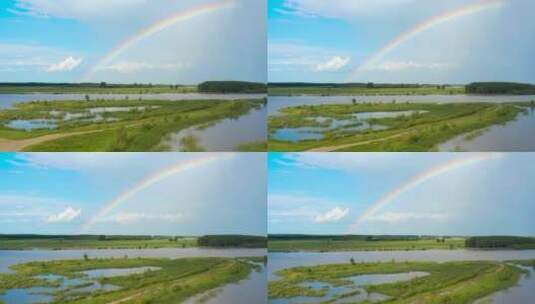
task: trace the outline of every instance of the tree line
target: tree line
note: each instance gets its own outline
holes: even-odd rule
[[[465,86],[465,90],[467,94],[501,94],[524,95],[535,94],[535,85],[522,83],[504,82],[475,82],[469,84]]]
[[[531,247],[535,247],[535,238],[529,237],[507,236],[477,236],[475,237],[470,237],[465,240],[465,247],[470,248],[516,248]]]
[[[267,248],[267,238],[262,236],[233,235],[207,235],[198,238],[197,242],[199,247],[231,247],[254,248]]]
[[[236,81],[208,81],[202,83],[198,85],[198,92],[203,93],[267,93],[267,86],[263,83],[250,82]]]

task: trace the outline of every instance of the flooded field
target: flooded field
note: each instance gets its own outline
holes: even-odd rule
[[[372,124],[370,120],[382,118],[393,118],[425,113],[427,111],[393,111],[391,112],[364,112],[351,114],[350,117],[341,119],[320,116],[318,117],[311,117],[307,119],[313,121],[319,125],[318,127],[281,128],[274,131],[270,136],[272,139],[278,140],[294,142],[313,139],[318,140],[324,138],[324,134],[328,132],[360,132],[370,130],[386,130],[388,127],[378,124]]]
[[[120,258],[126,256],[130,258],[138,257],[153,258],[217,257],[239,257],[262,256],[266,254],[266,249],[225,249],[181,248],[166,248],[164,249],[148,249],[138,250],[134,249],[86,250],[55,250],[0,251],[0,272],[12,272],[9,267],[18,264],[36,261],[83,259],[86,255],[92,258]],[[8,289],[6,293],[0,295],[0,300],[8,304],[22,303],[23,304],[52,302],[53,298],[51,294],[55,291],[60,290],[67,294],[74,294],[84,292],[107,291],[119,290],[121,287],[101,283],[100,279],[137,274],[153,271],[158,271],[159,267],[137,267],[133,268],[108,268],[85,271],[81,272],[81,277],[71,278],[55,275],[48,275],[39,277],[57,285],[57,287],[43,287]],[[231,303],[233,299],[241,299],[244,293],[252,302],[263,303],[266,298],[266,272],[263,266],[257,271],[253,271],[247,279],[234,284],[229,284],[219,288],[210,295],[210,301],[201,303]],[[192,299],[192,303],[199,303]]]
[[[333,252],[325,253],[311,252],[269,253],[268,280],[272,281],[280,279],[274,272],[280,270],[295,267],[347,263],[352,259],[357,263],[365,262],[418,261],[444,262],[455,261],[497,261],[535,259],[535,250],[461,250],[426,250],[404,251]],[[320,282],[306,282],[304,287],[311,287],[315,290],[329,290],[324,297],[300,297],[281,299],[271,299],[269,303],[278,304],[301,303],[321,303],[326,300],[336,298],[337,300],[331,303],[357,303],[362,301],[377,302],[389,299],[386,295],[374,293],[367,293],[361,286],[400,281],[406,281],[429,274],[423,272],[410,272],[406,273],[361,275],[348,278],[352,283],[351,285],[337,286]],[[531,267],[515,266],[524,269],[527,273],[522,276],[517,286],[501,291],[479,300],[477,304],[529,303],[534,296],[535,284],[534,271]]]

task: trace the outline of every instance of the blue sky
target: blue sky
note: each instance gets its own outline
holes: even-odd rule
[[[23,154],[0,153],[0,224],[3,233],[71,234],[81,232],[81,226],[94,216],[104,206],[124,191],[130,189],[139,182],[161,170],[179,164],[216,155],[217,160],[174,174],[142,190],[108,213],[101,216],[86,233],[113,234],[151,234],[194,235],[232,233],[262,235],[266,233],[266,156],[259,153],[220,154],[198,153],[38,153]]]
[[[268,233],[345,234],[421,234],[444,235],[535,235],[535,227],[532,216],[535,212],[535,155],[526,153],[486,154],[456,153],[339,153],[335,156],[328,153],[270,153],[268,160]],[[434,176],[403,192],[368,216],[357,225],[352,225],[365,211],[382,197],[414,177],[446,163],[464,161],[471,158],[483,159],[476,162],[471,162]]]
[[[0,82],[17,81],[78,82],[83,80],[92,81],[125,82],[179,83],[192,84],[207,80],[239,80],[266,81],[266,4],[265,0],[113,0],[1,0],[0,5]],[[231,3],[229,7],[208,12],[173,24],[136,43],[112,60],[97,68],[94,74],[84,77],[87,71],[93,67],[112,50],[128,38],[158,22],[180,13],[194,10],[204,5],[218,4]]]
[[[269,81],[350,82],[403,82],[436,83],[465,83],[475,81],[506,81],[535,82],[535,74],[531,68],[535,63],[532,55],[535,50],[535,34],[526,29],[535,27],[535,20],[528,15],[535,10],[535,2],[522,0],[433,0],[335,0],[331,1],[315,0],[270,0],[268,10],[268,65]],[[470,14],[462,15],[418,33],[374,62],[363,66],[368,58],[401,34],[436,16],[482,3],[485,8]]]

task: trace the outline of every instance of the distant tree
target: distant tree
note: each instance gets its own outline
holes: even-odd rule
[[[355,265],[355,261],[353,257],[350,258],[350,263],[353,265]]]
[[[85,261],[88,261],[89,259],[88,255],[85,253],[84,253],[83,257]]]
[[[357,103],[355,98],[352,99],[352,104],[355,105],[357,104],[355,103]]]
[[[101,82],[100,85],[101,88],[107,87],[107,83],[105,82]]]
[[[367,82],[367,88],[374,88],[374,83],[373,82],[369,82],[368,84]]]
[[[85,100],[88,101],[90,101],[90,97],[87,93],[85,96]]]
[[[106,236],[104,235],[99,235],[98,240],[100,241],[102,241],[106,240]]]

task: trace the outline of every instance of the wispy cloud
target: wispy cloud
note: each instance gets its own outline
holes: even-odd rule
[[[268,196],[268,216],[270,222],[294,222],[323,223],[336,222],[346,217],[350,210],[346,207],[341,207],[348,204],[346,204],[317,197],[303,195],[281,194],[272,194]]]
[[[404,70],[415,69],[445,69],[453,67],[451,64],[438,62],[430,63],[421,63],[410,61],[401,61],[399,62],[385,62],[380,64],[368,66],[362,70],[375,71],[391,71],[395,72]]]
[[[430,221],[428,220],[437,221],[443,221],[448,219],[449,215],[445,213],[428,213],[406,212],[387,212],[380,214],[371,216],[366,219],[366,221],[377,222],[381,222],[390,224],[397,223],[404,223],[412,221],[419,221],[423,220]]]
[[[113,216],[101,220],[99,221],[106,222],[114,222],[120,224],[130,224],[138,222],[151,221],[161,221],[171,223],[175,223],[181,221],[183,217],[183,215],[179,213],[169,214],[171,213],[160,213],[156,214],[146,213],[122,212],[124,213],[119,213]]]
[[[336,222],[342,219],[347,216],[349,212],[349,208],[346,208],[336,207],[332,209],[323,214],[316,216],[314,219],[315,222],[319,223]]]
[[[333,72],[338,71],[343,68],[349,63],[350,59],[351,58],[347,57],[335,56],[326,62],[322,63],[316,65],[315,70],[319,72]]]
[[[49,72],[56,72],[71,71],[78,67],[82,62],[84,58],[75,58],[71,56],[66,58],[60,62],[50,65],[47,70]]]
[[[119,72],[120,73],[135,73],[148,70],[159,70],[176,71],[184,69],[191,66],[187,64],[175,63],[170,63],[154,64],[142,62],[123,62],[125,61],[105,66],[99,68],[98,70]]]
[[[75,208],[69,206],[63,211],[57,214],[53,214],[51,215],[47,218],[47,222],[52,223],[67,223],[72,221],[80,217],[82,210],[80,209],[73,209]]]

